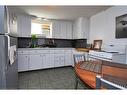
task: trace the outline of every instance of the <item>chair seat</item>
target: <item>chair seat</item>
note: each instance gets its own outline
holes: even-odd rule
[[[101,73],[101,65],[103,64],[95,61],[84,61],[86,62],[82,62],[82,64],[80,64],[79,68],[85,70],[91,71],[97,73]]]

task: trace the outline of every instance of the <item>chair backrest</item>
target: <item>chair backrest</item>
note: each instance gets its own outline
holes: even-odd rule
[[[74,64],[80,63],[86,60],[85,58],[85,54],[74,54],[73,56],[74,60]]]

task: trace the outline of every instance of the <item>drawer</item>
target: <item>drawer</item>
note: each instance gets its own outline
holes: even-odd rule
[[[54,53],[54,50],[49,50],[49,53]]]
[[[40,50],[30,50],[30,52],[29,50],[30,54],[40,54],[41,53]]]
[[[54,51],[52,50],[30,50],[30,52],[29,50],[30,54],[44,54],[45,53],[49,54],[50,53],[54,53]]]
[[[54,53],[54,50],[40,50],[40,53],[44,54],[42,53],[49,53],[47,54],[51,53]]]
[[[29,54],[29,51],[25,50],[21,50],[19,51],[18,49],[18,54]]]
[[[64,54],[65,50],[54,50],[54,53],[63,54]]]

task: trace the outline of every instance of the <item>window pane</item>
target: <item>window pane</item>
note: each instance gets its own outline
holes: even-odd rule
[[[40,21],[36,20],[32,20],[31,25],[31,34],[40,34],[47,37],[51,37],[52,34],[51,31],[52,33],[51,29],[52,31],[51,27],[52,25],[50,21],[44,21],[38,20]]]
[[[50,24],[42,24],[42,29],[44,34],[48,37],[50,34]]]
[[[36,23],[32,23],[31,28],[31,34],[42,34],[43,32],[42,27],[41,29],[41,24]]]

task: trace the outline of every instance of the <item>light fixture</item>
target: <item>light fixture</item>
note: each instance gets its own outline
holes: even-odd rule
[[[41,17],[37,17],[38,20],[42,20],[42,18]]]
[[[43,18],[44,21],[48,21],[48,19],[47,18]]]
[[[33,19],[46,21],[49,21],[49,19],[43,17],[32,15],[29,16],[33,17]]]

